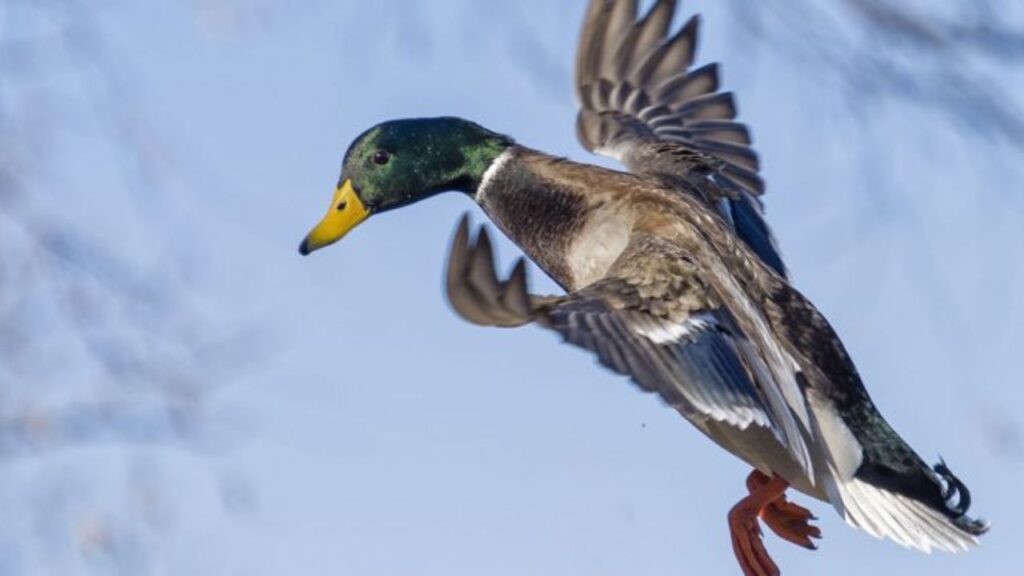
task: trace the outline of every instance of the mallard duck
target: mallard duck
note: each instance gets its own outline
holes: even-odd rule
[[[786,499],[788,487],[831,504],[850,525],[916,550],[962,551],[976,544],[989,525],[968,516],[969,490],[942,462],[929,467],[887,423],[871,400],[844,345],[821,313],[790,283],[758,198],[764,189],[747,127],[737,122],[732,95],[720,91],[716,65],[693,68],[699,21],[695,16],[674,34],[670,29],[676,1],[660,0],[640,18],[636,0],[592,0],[585,17],[576,66],[579,141],[589,150],[618,159],[629,172],[573,162],[526,147],[470,121],[452,117],[395,120],[378,124],[357,137],[344,156],[341,176],[326,217],[303,240],[299,251],[304,255],[337,241],[369,217],[452,190],[468,194],[507,237],[566,291],[563,295],[539,296],[528,292],[525,261],[521,258],[507,278],[498,278],[486,228],[472,237],[465,217],[454,235],[447,270],[447,294],[457,314],[479,325],[513,327],[533,323],[559,333],[567,342],[594,352],[602,365],[631,378],[642,390],[655,393],[709,438],[751,466],[746,495],[727,513],[733,550],[745,575],[779,574],[761,541],[759,520],[784,539],[812,550],[820,533],[810,511]]]

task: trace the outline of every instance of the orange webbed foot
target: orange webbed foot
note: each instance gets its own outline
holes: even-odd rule
[[[816,526],[812,525],[809,521],[818,519],[808,509],[788,501],[783,491],[775,500],[770,502],[760,511],[759,516],[777,536],[796,545],[813,550],[817,548],[812,539],[821,539],[821,530]],[[771,478],[755,469],[750,475],[747,480],[748,491],[752,493],[771,482]]]
[[[761,513],[760,517],[775,534],[781,538],[799,546],[812,550],[818,548],[811,538],[821,539],[821,530],[816,526],[812,525],[809,521],[817,519],[810,511],[800,506],[787,501],[784,496],[778,500],[768,505]]]

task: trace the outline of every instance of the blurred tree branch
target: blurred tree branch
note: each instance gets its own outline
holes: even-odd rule
[[[47,524],[44,531],[13,523],[0,533],[0,551],[13,553],[0,566],[2,573],[50,573],[55,566],[76,564],[60,555],[97,560],[137,573],[146,567],[145,523],[115,519],[124,515],[122,499],[90,497],[90,474],[59,465],[69,451],[92,446],[196,446],[209,441],[214,426],[206,406],[219,383],[229,380],[233,369],[215,360],[222,352],[233,356],[235,342],[213,341],[204,336],[204,320],[178,288],[187,272],[165,262],[142,273],[117,252],[77,229],[90,226],[89,218],[69,219],[58,209],[70,193],[90,195],[90,174],[83,174],[77,190],[56,190],[53,166],[59,165],[64,139],[85,134],[112,150],[129,194],[143,202],[164,187],[153,135],[132,113],[131,96],[124,88],[125,62],[107,54],[90,7],[73,0],[8,2],[0,7],[0,465],[24,458],[32,462],[37,478],[25,485],[4,484],[0,497],[7,518],[29,516]],[[145,476],[149,500],[162,498],[160,483]],[[138,477],[128,475],[127,491],[140,490]],[[59,543],[72,541],[79,546],[68,551]]]
[[[856,109],[874,98],[899,98],[936,109],[960,127],[990,137],[999,137],[1024,149],[1024,113],[1001,82],[993,81],[990,75],[1001,73],[1006,66],[1019,68],[1024,60],[1024,25],[1000,17],[1013,9],[1007,0],[961,0],[930,8],[892,0],[843,0],[835,3],[798,0],[783,2],[755,2],[732,0],[732,11],[742,28],[761,44],[778,49],[805,63],[814,74],[833,75],[846,83],[851,104]]]

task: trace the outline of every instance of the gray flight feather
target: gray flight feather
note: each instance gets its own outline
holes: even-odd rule
[[[578,104],[577,133],[581,144],[590,151],[615,158],[636,174],[686,181],[708,179],[707,171],[713,172],[712,181],[723,189],[717,195],[729,197],[718,208],[745,242],[774,270],[784,276],[786,271],[774,238],[764,218],[763,209],[758,197],[764,190],[757,154],[752,150],[749,129],[734,120],[737,113],[733,94],[719,91],[718,65],[711,64],[691,70],[698,44],[699,20],[695,15],[673,35],[670,29],[676,6],[676,0],[658,0],[646,15],[638,17],[636,0],[592,0],[586,15],[578,49],[575,81]],[[707,200],[717,204],[717,196]],[[702,181],[696,187],[707,189]]]
[[[707,418],[741,429],[754,425],[769,429],[809,476],[813,477],[811,460],[799,420],[764,360],[758,344],[749,339],[700,274],[698,267],[663,240],[647,236],[635,237],[615,268],[604,279],[563,297],[539,297],[528,294],[523,260],[519,260],[510,277],[503,281],[496,277],[491,241],[483,226],[474,241],[470,238],[468,217],[464,217],[457,228],[448,260],[447,296],[458,315],[478,325],[512,327],[534,322],[559,332],[568,342],[593,351],[603,365],[632,378],[643,390],[655,393],[699,426]]]

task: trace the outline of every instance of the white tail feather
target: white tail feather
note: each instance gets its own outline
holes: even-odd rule
[[[855,479],[845,482],[837,482],[839,501],[832,502],[848,524],[861,529],[878,538],[888,538],[903,546],[928,553],[933,549],[954,553],[965,551],[979,543],[977,537],[958,527],[953,520],[923,503]]]

